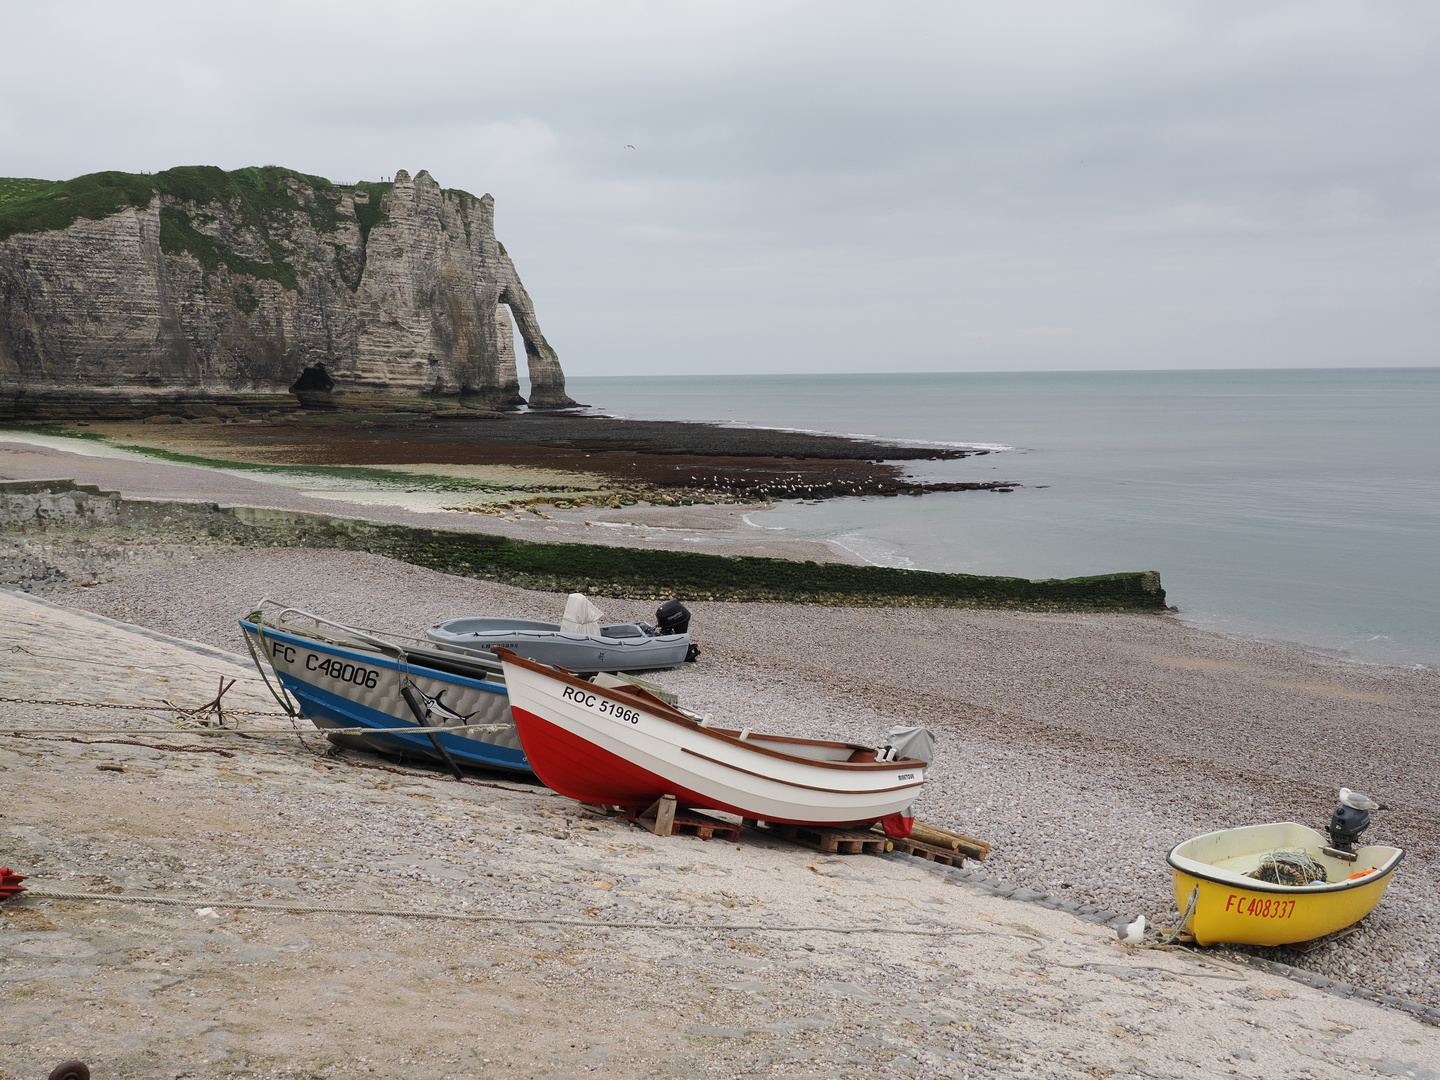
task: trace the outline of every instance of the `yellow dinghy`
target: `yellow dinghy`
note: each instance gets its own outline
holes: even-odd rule
[[[1321,833],[1289,821],[1224,830],[1205,834],[1175,846],[1166,859],[1174,871],[1174,895],[1180,912],[1188,910],[1193,889],[1199,890],[1193,913],[1186,926],[1199,944],[1230,943],[1274,946],[1313,940],[1349,926],[1369,913],[1379,902],[1405,853],[1399,848],[1375,845],[1356,848],[1354,863],[1340,856]],[[1325,869],[1325,880],[1302,885],[1273,884],[1246,875],[1260,867],[1262,860],[1278,852],[1302,852]]]

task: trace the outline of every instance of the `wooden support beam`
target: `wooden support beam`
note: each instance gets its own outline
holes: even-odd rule
[[[677,803],[676,796],[667,793],[639,815],[637,820],[657,836],[669,836],[673,834]]]
[[[910,838],[932,847],[953,850],[974,860],[983,860],[989,852],[991,846],[987,843],[954,831],[917,822],[912,827]]]
[[[719,838],[724,840],[737,841],[742,831],[739,825],[692,809],[678,806],[674,796],[666,795],[643,811],[633,810],[622,811],[622,817],[660,836],[688,834],[703,839]]]

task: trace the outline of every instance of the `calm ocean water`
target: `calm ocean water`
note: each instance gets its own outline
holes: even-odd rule
[[[611,414],[642,418],[685,419],[945,443],[980,444],[1008,449],[956,463],[916,463],[917,476],[1015,480],[1024,486],[1012,494],[964,493],[791,504],[751,516],[757,526],[837,543],[874,564],[1042,578],[1145,568],[1159,570],[1171,601],[1193,624],[1227,633],[1295,642],[1367,661],[1440,666],[1440,369],[1372,370],[573,378],[571,395]]]

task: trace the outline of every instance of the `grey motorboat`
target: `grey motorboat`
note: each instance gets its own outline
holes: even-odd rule
[[[668,601],[656,611],[656,626],[644,623],[600,624],[603,614],[586,596],[572,593],[560,623],[496,617],[473,617],[448,620],[426,630],[426,638],[443,650],[491,656],[494,648],[501,645],[523,658],[583,673],[655,670],[676,667],[699,654],[688,633],[690,613],[678,600]]]

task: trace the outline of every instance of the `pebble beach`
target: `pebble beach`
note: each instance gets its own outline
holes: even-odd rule
[[[1051,893],[1068,892],[1112,910],[1160,916],[1173,909],[1165,852],[1198,832],[1269,820],[1293,820],[1322,829],[1342,784],[1370,793],[1391,808],[1375,814],[1370,835],[1407,849],[1407,862],[1362,932],[1304,955],[1306,968],[1440,1005],[1440,905],[1435,844],[1440,818],[1431,796],[1440,784],[1435,742],[1437,673],[1348,663],[1278,645],[1236,641],[1194,630],[1163,616],[846,608],[694,602],[692,633],[703,649],[700,662],[653,678],[720,721],[761,705],[785,734],[877,742],[894,723],[923,723],[937,733],[937,759],[917,816],[993,843],[986,867],[1007,880]],[[266,595],[343,621],[372,626],[382,611],[388,626],[411,634],[459,613],[502,610],[527,618],[557,618],[565,597],[452,577],[361,553],[303,550],[221,553],[202,549],[82,590],[89,610],[239,652],[234,620]],[[639,602],[601,599],[606,614],[619,620],[652,618],[654,610]]]
[[[6,668],[1,695],[101,702],[199,702],[214,679],[235,678],[230,713],[253,733],[228,740],[175,713],[0,703],[5,724],[86,730],[2,740],[0,774],[10,793],[0,823],[10,861],[27,871],[33,892],[0,908],[0,975],[5,987],[0,1076],[28,1080],[68,1057],[88,1061],[97,1077],[210,1076],[840,1077],[1322,1077],[1427,1075],[1440,1065],[1440,1032],[1409,1015],[1229,961],[1222,954],[1126,949],[1107,926],[967,885],[907,856],[828,856],[756,834],[735,843],[653,835],[527,784],[476,774],[463,782],[351,753],[327,757],[315,735],[303,746],[219,630],[200,643],[0,590],[4,638],[30,657]],[[352,568],[393,600],[426,583],[433,594],[395,616],[414,619],[448,584],[364,559]],[[219,604],[229,587],[210,573],[256,569],[227,555],[196,557],[163,570],[177,586],[203,572]],[[110,597],[161,622],[163,600],[138,575]],[[467,581],[451,599],[546,603],[553,597],[496,594]],[[1014,876],[1020,839],[996,834],[995,869]],[[670,677],[685,692],[700,687],[693,667]],[[298,572],[307,552],[284,552],[276,566]],[[325,586],[291,578],[295,591]]]

